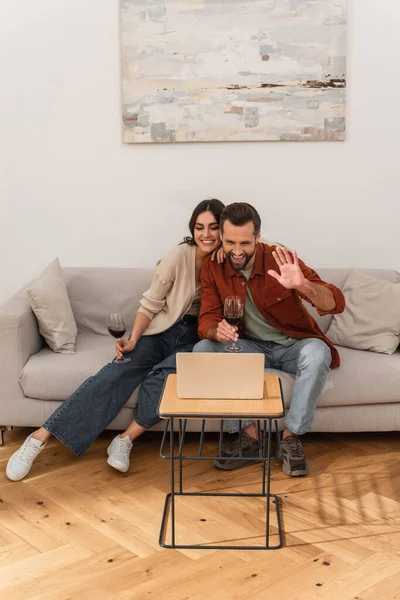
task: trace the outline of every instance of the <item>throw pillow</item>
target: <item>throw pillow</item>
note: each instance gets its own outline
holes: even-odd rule
[[[39,326],[39,330],[41,334],[45,339],[50,348],[55,352],[67,354],[74,354],[76,344],[77,330],[60,264],[58,258],[52,262],[30,286],[27,290],[32,309],[36,316]]]
[[[357,349],[374,351],[380,353],[393,354],[400,343],[400,284],[395,284],[366,275],[353,269],[349,275],[342,290],[346,300],[346,307],[343,313],[335,315],[327,332],[327,337],[335,344]]]

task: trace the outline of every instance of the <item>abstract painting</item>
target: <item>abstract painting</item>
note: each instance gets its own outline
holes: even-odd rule
[[[161,0],[120,0],[121,23],[123,121],[124,141],[130,143],[244,141],[344,141],[345,135],[346,67],[346,0]]]

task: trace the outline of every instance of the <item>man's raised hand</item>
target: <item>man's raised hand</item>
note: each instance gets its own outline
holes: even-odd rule
[[[278,266],[280,273],[269,269],[268,274],[275,278],[281,285],[287,289],[295,289],[301,287],[306,282],[299,264],[297,253],[293,249],[292,256],[286,248],[275,247],[277,248],[272,254]]]

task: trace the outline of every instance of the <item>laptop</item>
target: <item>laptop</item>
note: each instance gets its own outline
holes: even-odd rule
[[[177,353],[176,357],[177,371],[177,398],[208,399],[261,399],[264,395],[264,379],[265,357],[263,353]]]

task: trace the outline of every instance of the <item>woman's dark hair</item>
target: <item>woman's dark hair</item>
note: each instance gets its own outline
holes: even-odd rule
[[[195,245],[194,236],[194,230],[197,219],[200,214],[204,212],[209,211],[213,214],[218,224],[220,223],[220,218],[221,214],[225,207],[225,206],[220,200],[212,198],[213,199],[208,199],[201,202],[196,206],[191,216],[189,223],[189,229],[192,236],[186,236],[182,242],[191,245]]]
[[[225,207],[220,218],[220,229],[223,233],[224,224],[226,220],[230,221],[235,226],[243,226],[250,222],[252,222],[254,226],[254,235],[256,236],[260,233],[261,225],[261,221],[258,211],[251,205],[244,202],[233,203]]]

